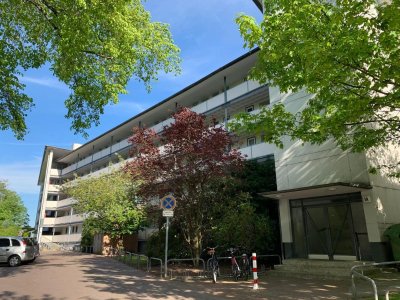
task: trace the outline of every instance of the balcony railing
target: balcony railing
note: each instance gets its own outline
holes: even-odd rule
[[[61,174],[61,170],[57,169],[51,169],[50,172],[50,176],[60,176]]]
[[[50,226],[66,224],[74,223],[78,223],[83,222],[83,217],[79,215],[71,215],[73,216],[67,215],[69,216],[65,216],[56,218],[44,218],[43,222],[43,226]]]
[[[266,143],[262,143],[258,144],[239,149],[239,150],[242,154],[247,156],[246,159],[253,159],[272,154],[276,151],[276,146]]]
[[[64,234],[62,235],[46,236],[46,238],[49,238],[52,242],[59,243],[65,243],[80,242],[81,238],[81,234],[73,234],[67,235],[69,234]]]

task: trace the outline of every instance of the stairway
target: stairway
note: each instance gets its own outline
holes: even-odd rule
[[[350,271],[353,266],[362,264],[367,262],[355,261],[331,261],[325,260],[303,259],[287,259],[283,261],[282,265],[275,265],[275,269],[267,272],[268,275],[273,276],[303,278],[308,278],[339,279],[350,279]]]

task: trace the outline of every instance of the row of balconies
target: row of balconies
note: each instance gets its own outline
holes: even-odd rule
[[[128,138],[127,138],[102,150],[75,163],[61,170],[61,175],[64,175],[81,167],[89,164],[93,162],[129,146]],[[228,102],[261,86],[260,84],[254,81],[246,81],[228,90],[227,91],[227,100]],[[192,110],[198,113],[204,113],[224,104],[224,95],[225,94],[221,93],[193,107],[192,106]],[[150,127],[157,132],[162,131],[164,126],[170,125],[173,120],[174,119],[170,118]]]

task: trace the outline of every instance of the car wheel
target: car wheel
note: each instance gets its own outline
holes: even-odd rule
[[[9,258],[8,263],[10,267],[15,267],[20,265],[21,264],[21,260],[19,256],[15,255]]]

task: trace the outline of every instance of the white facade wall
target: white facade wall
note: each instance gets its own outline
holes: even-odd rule
[[[371,163],[387,163],[400,161],[400,150],[394,147],[381,149],[372,155],[368,156],[364,153],[354,153],[340,149],[332,139],[320,145],[313,145],[299,141],[293,141],[286,137],[283,140],[284,148],[274,150],[277,184],[277,190],[280,191],[339,182],[370,185],[373,189],[364,191],[362,195],[367,201],[363,203],[365,217],[370,242],[380,242],[384,239],[382,235],[385,229],[392,224],[400,223],[400,186],[396,180],[391,180],[380,175],[371,175],[368,170]],[[305,108],[307,101],[313,97],[302,91],[295,93],[281,93],[277,87],[270,88],[271,104],[281,102],[285,104],[286,109],[292,113],[298,112]],[[289,200],[280,199],[279,206],[282,231],[282,241],[288,243],[292,242]]]

